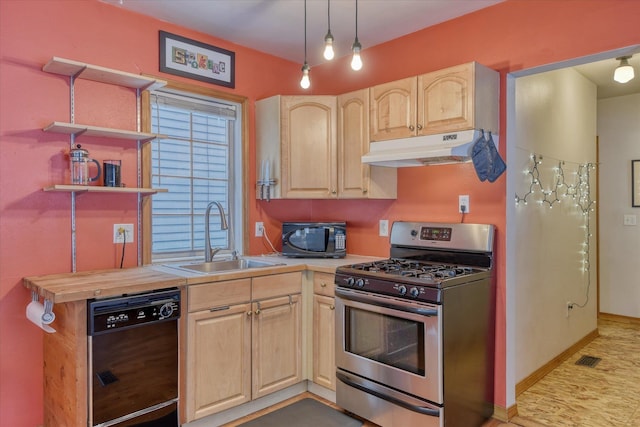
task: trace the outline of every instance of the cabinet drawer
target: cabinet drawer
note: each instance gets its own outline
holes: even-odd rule
[[[314,272],[313,279],[313,283],[314,293],[317,294],[331,297],[335,296],[335,287],[334,289],[335,275],[328,273]]]
[[[251,278],[234,280],[210,283],[199,285],[193,285],[188,287],[188,311],[190,312],[202,310],[214,307],[236,304],[250,301],[251,291]]]
[[[301,293],[302,277],[301,271],[267,276],[255,277],[252,280],[252,300],[259,300],[279,296]]]

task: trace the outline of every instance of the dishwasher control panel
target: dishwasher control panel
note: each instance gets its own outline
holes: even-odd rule
[[[170,289],[141,294],[127,295],[111,298],[88,300],[88,335],[97,335],[118,329],[130,328],[158,322],[176,319],[180,318],[180,291],[176,289]]]

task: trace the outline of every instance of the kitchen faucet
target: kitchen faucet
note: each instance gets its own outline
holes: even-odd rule
[[[205,262],[211,262],[214,255],[222,248],[216,248],[212,249],[211,245],[209,224],[210,220],[210,211],[214,205],[218,208],[219,214],[221,218],[221,230],[227,230],[228,237],[230,236],[230,232],[229,228],[222,205],[216,201],[212,201],[207,205],[205,213]],[[235,250],[232,253],[232,260],[237,258]]]

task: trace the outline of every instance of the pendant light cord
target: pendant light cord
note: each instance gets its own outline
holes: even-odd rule
[[[307,0],[305,0],[304,3],[304,59],[305,65],[307,62]]]

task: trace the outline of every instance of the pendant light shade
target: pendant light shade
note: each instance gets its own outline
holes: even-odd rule
[[[327,10],[328,8],[328,31],[324,39],[325,43],[325,46],[323,55],[326,60],[332,60],[335,56],[333,45],[334,39],[331,33],[330,20],[330,0],[327,0],[328,5]]]
[[[309,74],[310,68],[307,61],[307,1],[305,0],[304,3],[304,63],[302,67],[302,74],[303,72],[302,78],[300,82],[300,86],[304,89],[308,89],[310,86],[310,79]]]
[[[624,57],[615,58],[620,61],[619,66],[615,69],[614,76],[614,81],[621,83],[626,83],[633,79],[635,75],[633,67],[628,63],[628,59],[632,56],[623,56]]]
[[[351,68],[356,71],[360,70],[363,64],[361,59],[360,54],[362,47],[358,39],[358,34],[357,30],[358,26],[358,0],[356,0],[355,3],[356,6],[355,11],[355,38],[354,42],[352,46],[353,55],[351,63]]]

